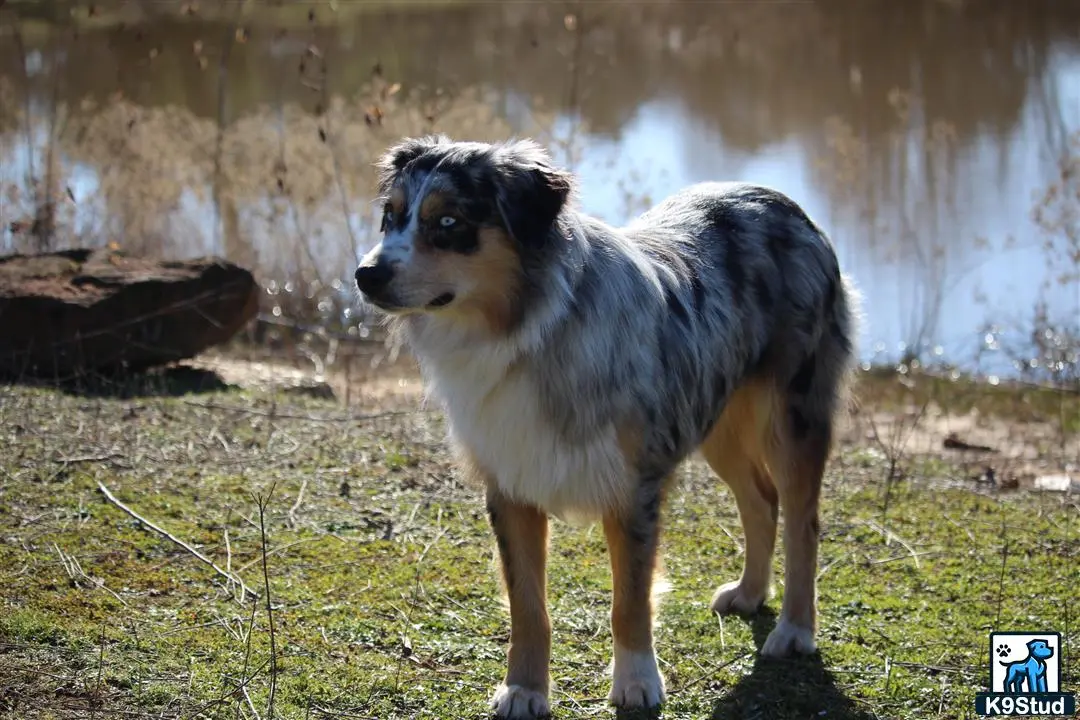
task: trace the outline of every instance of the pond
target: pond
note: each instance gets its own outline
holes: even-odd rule
[[[372,163],[385,147],[404,135],[435,131],[473,140],[533,135],[579,174],[582,208],[618,224],[683,185],[698,181],[738,179],[771,185],[795,198],[830,233],[844,266],[863,290],[866,318],[862,339],[864,361],[938,360],[996,376],[1075,359],[1075,334],[1080,316],[1080,285],[1076,280],[1080,166],[1080,2],[973,0],[821,0],[793,3],[632,2],[338,3],[8,3],[0,29],[0,178],[3,187],[1,252],[104,242],[174,258],[218,253],[252,268],[267,288],[266,314],[356,326],[350,280],[356,257],[376,240]]]

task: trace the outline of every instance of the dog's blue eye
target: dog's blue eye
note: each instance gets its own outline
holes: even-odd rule
[[[441,227],[445,228],[449,228],[454,226],[457,222],[455,218],[451,216],[444,216],[440,218],[440,223]]]

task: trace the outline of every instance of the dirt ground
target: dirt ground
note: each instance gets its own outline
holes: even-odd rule
[[[960,398],[956,392],[925,395],[916,391],[916,384],[933,385],[928,379],[913,380],[903,375],[882,376],[862,372],[856,382],[849,411],[840,419],[837,442],[844,447],[860,447],[887,460],[905,458],[938,459],[961,464],[970,470],[968,478],[975,486],[990,485],[1001,488],[1080,492],[1080,396],[1037,390],[1035,399],[1021,389],[1007,388],[990,402],[980,403],[978,396],[988,388],[968,385]],[[345,360],[329,372],[320,373],[312,362],[287,362],[261,352],[253,355],[205,354],[189,364],[218,374],[227,385],[262,390],[281,388],[336,398],[342,405],[374,411],[426,407],[421,377],[414,361],[402,354],[392,358],[386,350],[373,344],[356,356]]]
[[[443,415],[423,402],[420,380],[408,357],[391,358],[380,346],[335,347],[216,352],[154,376],[68,387],[0,384],[0,720],[59,720],[116,717],[231,720],[336,718],[372,720],[487,719],[486,701],[504,669],[508,625],[481,491],[462,482],[446,446]],[[1035,388],[1005,388],[863,372],[822,490],[818,655],[772,663],[754,654],[775,622],[784,583],[783,552],[774,557],[774,596],[754,618],[716,618],[707,606],[716,585],[738,577],[745,548],[735,502],[697,457],[685,463],[664,514],[663,562],[671,589],[658,610],[657,647],[670,692],[663,720],[782,720],[823,717],[844,720],[940,720],[970,716],[975,693],[985,690],[986,631],[1038,625],[1062,630],[1065,646],[1076,647],[1077,633],[1068,616],[1080,546],[1076,538],[1076,396]],[[607,706],[611,580],[602,531],[553,522],[549,563],[555,719],[626,717]],[[1079,678],[1076,652],[1063,659],[1063,676]],[[1040,489],[1040,479],[1064,477],[1066,482]]]

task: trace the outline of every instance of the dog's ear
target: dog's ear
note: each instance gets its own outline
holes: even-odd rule
[[[548,236],[553,225],[573,191],[573,178],[569,172],[554,167],[547,153],[537,144],[528,140],[520,140],[501,146],[496,152],[495,174],[494,178],[496,206],[508,232],[523,247],[540,247]]]
[[[378,190],[380,194],[384,195],[388,192],[394,181],[406,165],[436,146],[450,141],[444,135],[431,135],[417,138],[406,138],[388,149],[375,164],[378,172]]]

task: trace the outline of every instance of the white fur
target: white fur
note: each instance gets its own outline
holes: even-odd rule
[[[625,708],[654,707],[664,702],[666,695],[664,679],[659,671],[655,653],[651,650],[645,652],[628,650],[616,644],[614,649],[613,668],[613,681],[609,699],[616,706]]]
[[[550,715],[548,699],[543,693],[515,685],[500,684],[496,690],[490,704],[500,719],[511,720],[532,720]]]
[[[509,377],[484,393],[486,368],[474,361],[469,368],[435,375],[435,391],[446,399],[454,440],[468,448],[479,463],[493,474],[504,494],[520,502],[534,505],[558,516],[573,515],[572,511],[600,513],[623,491],[628,473],[613,426],[607,427],[592,441],[578,445],[568,445],[551,425],[544,421],[535,389],[528,379],[520,376]]]
[[[757,611],[766,598],[766,593],[762,593],[758,596],[750,596],[744,591],[741,581],[732,581],[717,588],[711,603],[711,609],[715,612],[721,614],[732,612],[751,614]]]
[[[416,231],[417,220],[413,218],[407,228],[403,231],[388,231],[383,240],[368,252],[361,261],[360,265],[372,265],[381,258],[381,260],[395,266],[407,266],[413,258],[414,251],[412,238]]]
[[[535,385],[527,374],[515,371],[515,361],[545,341],[548,328],[558,320],[559,299],[554,297],[547,307],[513,336],[502,341],[465,336],[453,325],[442,321],[437,315],[409,317],[409,341],[417,349],[428,392],[441,402],[447,413],[451,438],[456,446],[466,448],[486,472],[496,479],[501,492],[520,502],[533,505],[568,522],[587,522],[627,501],[630,474],[613,425],[602,428],[591,440],[569,443],[545,417]]]
[[[793,651],[805,654],[812,654],[816,649],[813,630],[808,628],[797,625],[782,616],[777,625],[770,633],[760,651],[762,656],[769,657],[785,657],[791,655]]]

